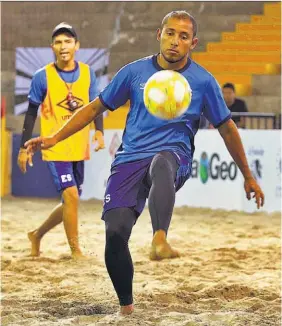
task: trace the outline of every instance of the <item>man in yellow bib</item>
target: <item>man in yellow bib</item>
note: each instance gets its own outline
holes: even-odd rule
[[[98,94],[96,78],[94,70],[84,63],[75,61],[75,54],[79,47],[77,35],[73,27],[66,23],[61,23],[54,28],[52,35],[52,48],[56,58],[56,62],[47,65],[35,73],[32,80],[30,91],[28,96],[29,104],[24,123],[20,150],[18,156],[18,165],[22,172],[26,173],[27,162],[32,167],[32,158],[24,147],[24,143],[31,138],[39,106],[41,105],[41,135],[46,136],[59,130],[76,111],[94,99]],[[79,258],[83,256],[78,242],[78,203],[84,176],[84,160],[90,159],[89,132],[89,125],[48,151],[42,151],[42,159],[47,162],[58,191],[62,196],[62,202],[54,208],[47,220],[38,228],[28,233],[28,237],[32,243],[31,256],[40,256],[40,242],[44,234],[63,221],[68,241],[73,258]],[[103,127],[103,116],[101,115],[94,120],[96,130],[93,141],[97,141],[96,151],[104,148]]]

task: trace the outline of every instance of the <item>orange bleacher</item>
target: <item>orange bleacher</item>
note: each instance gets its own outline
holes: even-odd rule
[[[237,23],[236,28],[234,32],[223,32],[221,42],[211,42],[207,44],[207,51],[203,52],[193,53],[192,58],[211,72],[216,78],[221,85],[227,82],[234,82],[238,96],[243,96],[252,95],[252,79],[253,75],[277,75],[281,73],[281,3],[266,3],[264,6],[264,14],[251,16],[250,23]]]
[[[263,53],[259,55],[250,53],[242,54],[241,52],[240,54],[234,53],[219,53],[216,57],[217,61],[219,62],[246,63],[250,64],[255,63],[265,63],[265,64],[269,63],[280,64],[280,60],[281,58],[280,54],[276,53]],[[193,56],[197,62],[201,61],[210,62],[215,62],[215,56],[214,54],[206,53],[200,53]]]
[[[204,67],[213,74],[221,85],[227,82],[231,82],[235,84],[236,90],[238,96],[247,96],[252,94],[252,79],[253,75],[276,75],[281,73],[281,3],[264,3],[264,15],[254,15],[250,17],[250,23],[242,23],[238,22],[234,32],[223,32],[220,42],[208,42],[206,52],[197,52],[192,54],[192,59]],[[109,112],[109,116],[105,118],[105,128],[124,128],[128,109],[128,104],[114,112]]]
[[[280,54],[280,42],[268,43],[266,48],[265,43],[238,43],[234,42],[232,43],[228,42],[214,43],[216,42],[211,42],[207,44],[207,51],[208,53],[212,52],[237,53],[244,54],[248,53],[253,54],[253,52],[267,53],[272,54],[273,52],[276,53]]]
[[[129,107],[129,103],[125,104],[127,105],[118,108],[118,110],[111,112],[112,111],[107,111],[108,116],[104,118],[104,129],[124,129],[127,115]]]

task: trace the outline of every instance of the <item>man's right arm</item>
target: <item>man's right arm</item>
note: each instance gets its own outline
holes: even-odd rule
[[[61,141],[69,137],[82,129],[90,123],[95,119],[107,109],[101,102],[99,98],[98,97],[91,101],[90,103],[83,107],[75,113],[63,127],[56,132],[53,136],[56,142],[56,143]]]
[[[24,123],[23,127],[22,134],[20,149],[18,154],[17,161],[18,166],[22,172],[22,173],[26,173],[26,165],[28,161],[29,166],[33,166],[32,159],[31,155],[28,154],[26,149],[24,145],[26,141],[30,139],[31,138],[35,122],[37,117],[37,113],[39,106],[39,105],[29,102],[28,110],[27,111],[25,115]]]
[[[108,109],[102,104],[102,103],[98,97],[77,111],[66,123],[62,128],[52,135],[48,137],[38,137],[30,140],[25,143],[29,153],[33,154],[36,150],[45,149],[49,148],[55,145],[59,142],[69,137],[82,129],[91,122],[102,113]]]
[[[27,141],[24,145],[28,147],[28,152],[32,154],[37,150],[50,148],[59,142],[67,138],[85,127],[101,114],[108,109],[113,111],[122,105],[126,103],[129,98],[131,79],[131,73],[129,65],[122,67],[111,81],[95,99],[85,106],[83,107],[74,114],[63,127],[54,134],[48,137],[40,137]]]
[[[24,123],[22,133],[21,144],[20,148],[24,149],[24,146],[25,142],[31,138],[34,126],[37,116],[39,105],[31,102],[29,102],[29,105],[27,111],[25,115]]]
[[[29,104],[25,117],[23,129],[21,143],[21,148],[24,148],[24,143],[31,138],[39,106],[43,102],[47,92],[47,83],[45,67],[36,71],[32,79],[30,88],[28,96]]]
[[[27,153],[27,149],[24,146],[25,142],[31,138],[34,126],[37,116],[38,109],[40,105],[43,101],[46,95],[47,89],[46,73],[44,68],[37,71],[34,75],[32,79],[28,97],[29,101],[29,105],[25,117],[24,124],[22,134],[20,150],[19,151],[17,163],[21,171],[24,173],[26,172],[26,163],[28,162],[31,167],[32,165],[32,157]]]

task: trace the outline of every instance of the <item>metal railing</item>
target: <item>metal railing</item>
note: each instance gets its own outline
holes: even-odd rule
[[[269,113],[249,112],[232,112],[232,117],[240,117],[242,121],[244,128],[249,129],[281,129],[281,114],[278,115],[273,113]]]
[[[237,117],[241,118],[240,121],[240,128],[251,129],[281,129],[281,114],[270,113],[248,112],[233,112],[231,113],[233,118]],[[201,129],[212,129],[213,127],[206,118],[202,115],[201,115],[199,127]],[[239,126],[239,123],[237,123],[237,126]],[[238,119],[234,119],[235,121]]]

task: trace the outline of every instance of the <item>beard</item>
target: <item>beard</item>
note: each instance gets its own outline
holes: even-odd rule
[[[186,56],[186,55],[179,57],[170,57],[167,55],[162,51],[161,50],[162,55],[167,62],[172,64],[175,63],[182,61]]]

